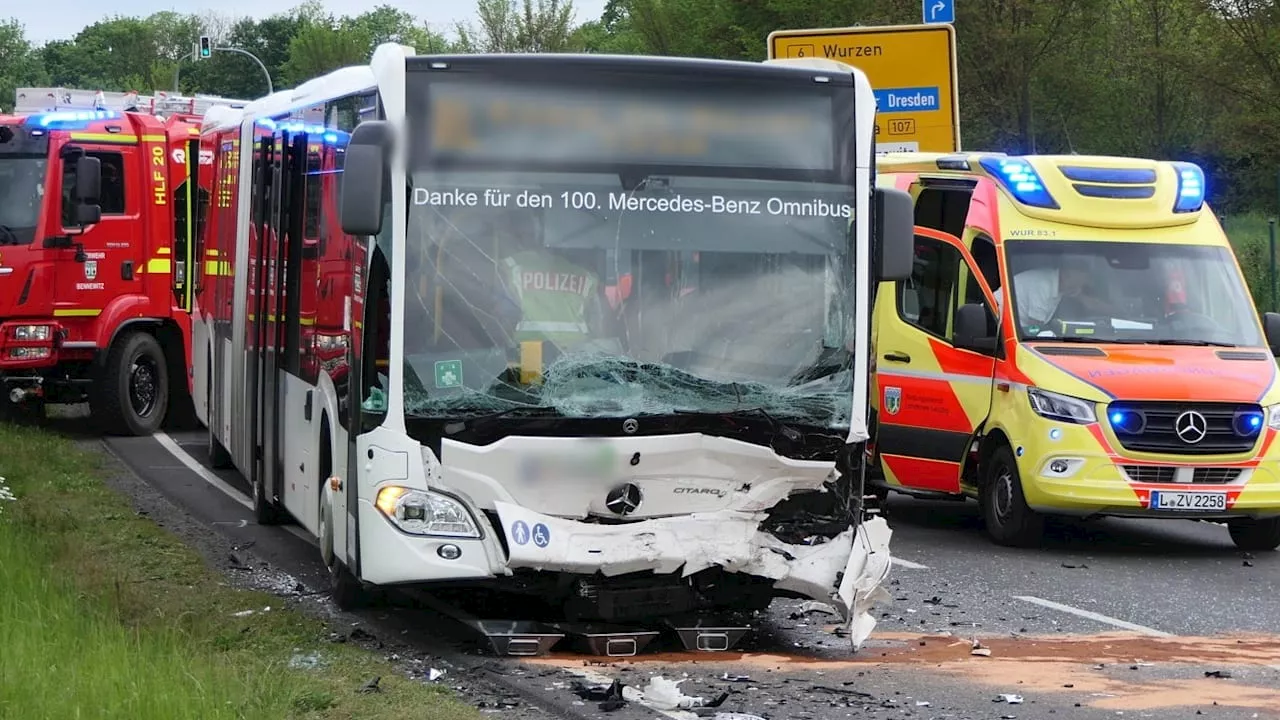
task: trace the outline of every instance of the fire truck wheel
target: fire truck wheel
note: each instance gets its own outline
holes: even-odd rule
[[[1228,526],[1231,539],[1240,550],[1247,551],[1273,551],[1280,547],[1280,518],[1271,518],[1261,519],[1243,518],[1229,521]]]
[[[141,436],[151,435],[159,430],[165,418],[169,395],[169,381],[166,358],[160,345],[152,335],[144,332],[133,332],[120,337],[113,343],[90,396],[90,405],[93,416],[108,434]]]
[[[986,463],[985,479],[980,488],[979,499],[988,535],[997,544],[1014,547],[1026,547],[1038,543],[1042,536],[1045,519],[1027,505],[1016,463],[1012,452],[1007,445],[1001,445],[992,452]]]

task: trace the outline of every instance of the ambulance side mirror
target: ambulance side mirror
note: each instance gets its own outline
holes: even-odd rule
[[[358,237],[378,235],[382,229],[384,204],[389,198],[388,188],[389,154],[391,146],[391,126],[384,121],[366,121],[355,127],[346,150],[341,182],[340,216],[343,233]]]
[[[100,199],[102,175],[101,162],[99,158],[86,155],[82,155],[77,158],[75,168],[75,185],[73,191],[73,200],[75,204],[75,220],[81,226],[91,225],[100,221],[101,217]]]
[[[1280,314],[1272,312],[1265,312],[1262,317],[1265,337],[1268,344],[1274,355],[1280,356]]]
[[[989,333],[989,314],[986,306],[980,303],[969,303],[961,306],[957,309],[953,324],[953,343],[955,347],[985,354],[995,353],[998,343],[997,337]]]
[[[883,281],[895,281],[909,279],[913,270],[914,250],[914,208],[911,196],[905,191],[894,188],[876,188],[874,196],[874,212],[873,239],[877,254],[878,280]]]

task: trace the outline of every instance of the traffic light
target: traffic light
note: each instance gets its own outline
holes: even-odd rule
[[[210,58],[212,54],[212,44],[210,36],[201,36],[199,39],[199,59],[205,59]]]

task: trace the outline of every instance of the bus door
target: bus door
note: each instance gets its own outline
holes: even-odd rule
[[[972,255],[958,238],[939,231],[917,226],[915,241],[915,267],[911,278],[894,283],[893,293],[883,293],[876,304],[876,383],[879,407],[876,417],[876,449],[888,485],[911,490],[959,494],[962,471],[976,432],[990,412],[992,384],[997,350],[994,302]],[[985,309],[992,350],[957,347],[953,326],[959,306],[975,302]]]

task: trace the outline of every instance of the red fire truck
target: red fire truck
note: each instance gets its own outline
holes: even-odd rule
[[[198,271],[195,243],[212,183],[212,152],[199,150],[199,119],[211,105],[244,105],[243,101],[210,97],[146,96],[53,88],[19,88],[12,114],[0,114],[0,391],[0,414],[42,414],[45,404],[88,404],[100,428],[113,434],[148,435],[159,429],[168,417],[190,415],[190,315],[194,277]],[[196,187],[187,181],[198,172]]]

